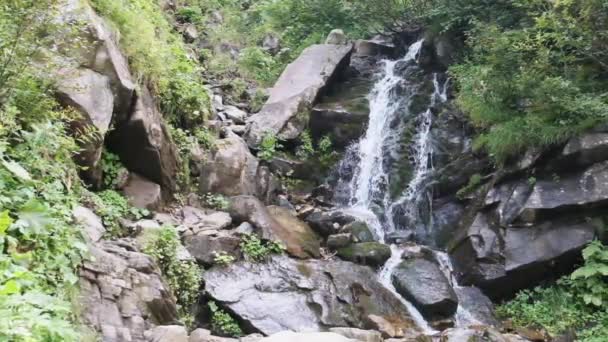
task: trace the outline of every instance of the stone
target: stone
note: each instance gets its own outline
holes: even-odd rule
[[[181,211],[180,214],[182,218],[181,224],[190,230],[193,234],[197,234],[203,231],[218,231],[226,229],[232,225],[232,219],[229,213],[225,212],[209,212],[190,206],[184,206]]]
[[[240,342],[247,341],[247,336],[240,339],[220,337],[216,336],[212,336],[211,332],[208,330],[199,328],[193,331],[190,336],[189,342]],[[256,339],[254,338],[249,342],[257,342],[260,338]]]
[[[123,239],[109,242],[102,242],[88,246],[92,257],[83,263],[79,284],[80,288],[80,295],[79,300],[82,310],[82,317],[85,323],[99,334],[102,341],[127,341],[140,342],[151,341],[143,335],[157,325],[175,324],[178,320],[177,306],[169,288],[164,283],[160,270],[152,258],[147,255],[137,252],[137,248],[128,240]]]
[[[324,136],[328,136],[336,147],[345,148],[363,135],[369,116],[369,105],[365,95],[361,94],[361,97],[347,98],[339,97],[345,95],[333,90],[338,94],[333,94],[331,100],[336,102],[318,104],[312,109],[310,117],[310,128],[314,135],[317,139]],[[354,94],[348,93],[351,97]]]
[[[335,29],[331,31],[326,39],[325,44],[342,45],[344,45],[348,43],[348,39],[345,34],[343,30],[339,29]]]
[[[318,332],[298,333],[290,331],[284,331],[262,339],[261,338],[260,342],[312,342],[310,341],[319,342],[356,342],[357,340],[347,338],[341,335],[335,333],[329,332]]]
[[[80,206],[76,206],[73,210],[72,214],[76,223],[82,226],[84,230],[84,235],[88,243],[96,243],[102,238],[106,231],[101,219],[91,210],[85,207]]]
[[[331,328],[329,331],[335,333],[354,340],[362,342],[383,342],[382,336],[380,332],[369,330],[365,330],[354,328]]]
[[[195,258],[197,262],[206,267],[210,267],[215,264],[215,260],[216,254],[225,253],[232,256],[236,259],[240,258],[239,245],[241,241],[238,237],[231,236],[226,233],[218,233],[216,234],[202,234],[191,236],[187,236],[184,241],[185,246],[191,255]]]
[[[373,234],[366,223],[361,221],[356,221],[351,223],[350,223],[343,227],[342,231],[346,232],[350,232],[353,242],[357,243],[362,242],[371,242],[376,241]]]
[[[235,229],[235,233],[242,234],[254,234],[255,230],[255,227],[248,222],[243,222]]]
[[[357,40],[355,43],[355,51],[356,55],[361,56],[371,57],[384,56],[393,56],[395,52],[395,45],[392,43],[386,41],[380,37],[369,40]]]
[[[339,233],[339,229],[335,228],[334,224],[338,224],[340,228],[341,227],[352,222],[356,221],[356,218],[350,215],[343,213],[339,211],[328,212],[320,211],[315,211],[305,217],[307,224],[308,222],[313,230],[325,237],[330,236],[328,235]]]
[[[492,326],[499,326],[500,324],[494,313],[494,306],[491,300],[477,287],[468,287],[458,286],[454,289],[457,295],[459,304],[466,308],[468,312],[467,319],[469,320],[464,325],[480,325],[480,324]]]
[[[228,119],[233,121],[234,123],[239,124],[244,124],[246,119],[248,115],[246,112],[234,106],[229,105],[225,105],[224,108],[223,113],[226,117]]]
[[[297,138],[304,129],[308,121],[308,111],[321,91],[331,80],[339,75],[349,62],[352,46],[348,45],[340,45],[323,44],[307,47],[295,61],[288,65],[270,92],[269,98],[261,111],[248,119],[248,129],[245,135],[245,139],[250,147],[258,147],[264,137],[268,134],[276,135],[283,140],[291,140]]]
[[[330,249],[335,250],[346,247],[352,243],[352,238],[350,233],[340,233],[342,234],[338,234],[330,235],[327,239],[327,245]]]
[[[135,173],[131,173],[129,180],[123,191],[125,196],[131,205],[137,208],[153,210],[157,209],[161,206],[162,200],[161,186]]]
[[[394,270],[391,276],[392,282],[398,292],[405,298],[412,302],[427,319],[439,319],[448,317],[452,315],[456,312],[458,305],[458,299],[449,281],[439,267],[438,263],[422,258],[415,258],[402,261]]]
[[[374,267],[381,267],[391,256],[391,251],[390,247],[384,244],[376,242],[366,242],[364,243],[356,243],[338,250],[338,256],[343,259],[357,263]]]
[[[265,36],[262,42],[262,48],[266,51],[272,55],[276,55],[281,49],[280,39],[277,35],[270,33]]]
[[[590,132],[571,138],[566,144],[555,162],[551,163],[553,167],[571,167],[575,166],[584,167],[606,160],[606,156],[608,155],[608,133],[604,132]]]
[[[120,156],[121,161],[129,170],[142,176],[161,186],[164,195],[168,198],[177,187],[178,159],[177,150],[172,140],[162,115],[155,100],[146,87],[142,87],[134,101],[133,111],[126,119],[115,121],[115,129],[111,131],[107,138],[109,148]]]
[[[387,243],[402,244],[410,241],[414,239],[415,235],[414,231],[408,230],[401,230],[397,231],[391,232],[385,236],[386,241]]]
[[[218,141],[214,150],[209,157],[204,160],[200,166],[200,193],[204,194],[209,193],[215,193],[227,196],[248,195],[252,195],[262,197],[267,193],[268,186],[264,189],[260,189],[260,182],[269,182],[270,174],[264,173],[258,160],[250,153],[249,149],[242,139],[234,135]]]
[[[525,227],[502,228],[486,213],[478,213],[472,224],[458,234],[451,243],[449,253],[460,285],[474,285],[479,287],[493,299],[502,298],[511,295],[518,290],[534,286],[544,279],[551,278],[571,271],[580,258],[580,251],[597,236],[597,232],[600,226],[599,222],[582,217],[572,216],[551,220]]]
[[[184,326],[171,325],[167,326],[158,326],[152,329],[145,332],[144,334],[146,341],[153,342],[189,342],[188,334]]]
[[[248,222],[255,226],[258,233],[263,238],[268,240],[277,241],[283,244],[289,254],[299,258],[320,257],[320,243],[315,233],[303,222],[298,220],[289,210],[274,206],[266,208],[261,201],[254,197],[250,196],[236,196],[231,199],[231,205],[230,214],[235,222]]]
[[[238,262],[222,269],[211,269],[205,273],[205,290],[211,298],[225,306],[240,321],[264,334],[269,335],[286,330],[301,331],[318,331],[333,327],[352,327],[362,329],[369,329],[371,324],[370,316],[384,317],[393,326],[417,330],[407,309],[395,295],[376,280],[376,275],[371,268],[360,266],[347,262],[335,260],[297,260],[282,256],[274,256],[265,263]]]
[[[188,42],[192,42],[196,41],[199,37],[199,33],[198,30],[194,24],[187,24],[184,28],[182,33],[187,43]]]

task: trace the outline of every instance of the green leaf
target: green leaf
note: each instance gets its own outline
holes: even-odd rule
[[[16,294],[20,292],[21,288],[20,284],[16,281],[14,280],[10,280],[0,287],[0,295],[7,295]]]
[[[4,211],[0,213],[0,236],[4,236],[7,230],[13,222],[9,215],[8,211]]]

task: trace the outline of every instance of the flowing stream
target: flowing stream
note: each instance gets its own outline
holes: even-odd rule
[[[343,163],[351,163],[352,173],[351,179],[341,179],[340,187],[347,189],[346,200],[342,210],[366,222],[372,230],[377,240],[384,243],[390,240],[390,234],[402,232],[412,232],[417,241],[425,241],[431,234],[431,196],[429,180],[432,172],[432,154],[433,150],[431,130],[433,116],[432,108],[438,104],[447,101],[446,89],[448,81],[444,75],[424,73],[417,62],[424,40],[419,40],[410,46],[406,55],[398,60],[382,60],[383,68],[369,96],[370,110],[369,124],[364,136],[348,151],[355,154],[356,158],[347,158]],[[391,281],[392,270],[401,262],[402,249],[397,245],[391,244],[392,256],[379,272],[379,279],[387,288],[396,293]],[[430,333],[434,331],[414,306],[397,294],[408,308],[412,317],[422,330]],[[405,157],[408,161],[409,177],[406,184],[397,184],[404,179],[395,176],[394,170]],[[446,255],[439,254],[435,257],[451,280],[451,267]],[[469,322],[466,310],[460,309],[456,316],[456,321]],[[409,139],[403,142],[404,133],[408,128],[414,132]],[[429,91],[425,85],[432,85],[432,92]],[[391,188],[401,189],[396,194]],[[423,106],[414,106],[422,100]]]

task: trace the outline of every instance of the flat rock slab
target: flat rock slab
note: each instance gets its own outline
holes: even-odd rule
[[[308,120],[307,112],[313,104],[320,92],[343,65],[347,64],[351,53],[353,49],[352,45],[319,44],[311,46],[304,50],[300,56],[287,67],[271,91],[268,100],[259,113],[251,117],[248,121],[248,130],[245,136],[247,143],[252,147],[257,147],[266,134],[278,135],[282,139],[295,139],[304,128]]]
[[[215,268],[205,273],[206,292],[215,300],[225,306],[241,320],[264,334],[269,335],[287,330],[300,332],[325,330],[329,327],[353,327],[361,329],[373,329],[373,317],[381,317],[395,327],[404,330],[417,330],[405,306],[395,295],[376,280],[376,274],[369,268],[342,261],[300,260],[291,259],[285,256],[275,256],[265,263],[236,263],[226,268]]]

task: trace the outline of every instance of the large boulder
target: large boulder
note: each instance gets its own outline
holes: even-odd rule
[[[251,117],[248,121],[248,129],[245,135],[245,139],[250,146],[257,147],[267,133],[276,135],[281,139],[289,140],[297,138],[308,122],[308,112],[321,92],[331,79],[336,77],[348,63],[352,49],[351,45],[320,44],[311,46],[304,50],[300,56],[286,68],[272,89],[268,100],[259,113]]]
[[[381,267],[391,256],[391,250],[389,246],[378,242],[363,242],[361,243],[356,243],[346,247],[340,248],[337,252],[338,256],[343,259],[365,265],[368,265],[374,267]]]
[[[571,270],[580,257],[580,251],[597,236],[596,232],[601,227],[597,222],[580,217],[570,217],[551,220],[525,227],[501,228],[496,219],[485,213],[478,213],[472,224],[459,234],[451,244],[450,255],[460,284],[480,286],[491,297],[500,298],[511,294],[516,290],[532,286],[544,279],[554,277]]]
[[[374,324],[373,317],[380,317],[401,330],[417,330],[405,306],[395,295],[376,280],[377,276],[370,268],[341,261],[327,261],[315,260],[299,261],[283,256],[275,256],[266,263],[253,263],[240,262],[232,265],[225,269],[212,269],[205,274],[206,292],[215,300],[225,306],[243,323],[267,335],[286,330],[298,331],[318,331],[333,327],[353,327],[363,329],[371,329]]]
[[[262,339],[260,342],[308,342],[312,341],[319,342],[354,342],[359,340],[350,339],[339,334],[331,332],[318,332],[298,333],[290,331],[284,331]]]
[[[122,190],[125,196],[131,205],[137,208],[155,210],[159,208],[162,203],[161,186],[135,173],[131,173],[126,185]]]
[[[260,165],[259,161],[250,153],[249,149],[243,140],[235,135],[230,135],[229,137],[219,140],[210,155],[201,162],[200,169],[200,192],[204,194],[207,193],[219,193],[227,196],[248,195],[256,196],[262,198],[271,196],[276,185],[272,175],[266,167]]]
[[[391,276],[393,284],[398,292],[413,303],[427,319],[447,318],[456,312],[458,305],[458,299],[449,281],[444,274],[436,262],[424,258],[412,258],[403,261],[395,268]]]
[[[89,246],[91,257],[83,264],[80,277],[80,301],[83,311],[82,316],[87,325],[99,333],[102,341],[126,341],[143,342],[148,341],[143,334],[157,325],[174,324],[178,322],[177,308],[170,290],[163,280],[160,270],[151,257],[138,252],[135,246],[124,240],[119,240]]]
[[[306,224],[298,219],[287,209],[279,207],[273,206],[266,208],[262,202],[253,196],[238,196],[232,198],[230,214],[235,222],[249,222],[255,226],[263,238],[280,242],[284,245],[288,253],[296,257],[301,258],[319,257],[320,253],[319,249],[320,245],[319,239],[313,230]]]
[[[184,243],[186,248],[189,252],[196,260],[197,262],[206,267],[211,267],[215,262],[216,254],[226,254],[238,259],[240,256],[239,247],[241,240],[237,237],[233,236],[226,232],[203,232],[196,235],[184,237]]]
[[[171,138],[164,120],[154,99],[146,87],[141,87],[134,102],[133,112],[126,119],[116,121],[114,129],[107,138],[110,149],[120,156],[121,161],[128,169],[141,175],[160,185],[166,198],[175,189],[178,170],[178,157],[176,148]]]

